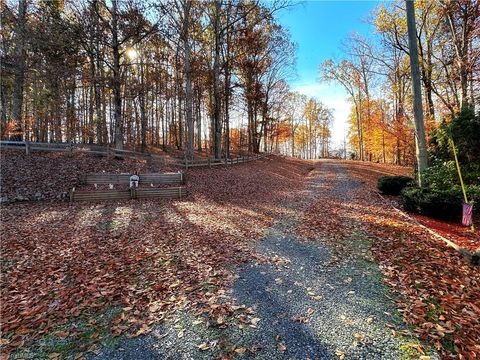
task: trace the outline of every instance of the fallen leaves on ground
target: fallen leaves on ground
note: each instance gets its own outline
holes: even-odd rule
[[[286,345],[282,342],[278,343],[277,347],[278,351],[282,352],[282,353],[286,351],[287,349]]]
[[[210,346],[207,343],[203,342],[205,343],[200,343],[202,344],[198,345],[198,349],[204,351],[208,350],[209,348],[210,350]]]
[[[234,349],[235,353],[242,355],[243,354],[247,351],[247,349],[243,347],[238,347]]]
[[[412,216],[423,225],[431,229],[440,235],[445,237],[452,241],[459,246],[469,251],[473,252],[480,251],[480,214],[478,211],[473,214],[473,222],[476,226],[475,230],[473,230],[469,227],[465,227],[458,222],[457,223],[444,221],[416,214],[408,214]]]
[[[111,334],[115,336],[127,332],[132,335],[143,335],[175,309],[191,308],[197,315],[206,315],[215,321],[242,311],[250,326],[258,326],[259,319],[252,316],[254,312],[250,309],[233,304],[226,289],[234,279],[231,265],[260,257],[254,251],[254,243],[277,218],[290,210],[282,206],[283,201],[294,198],[303,187],[309,168],[306,162],[275,157],[244,164],[212,169],[195,169],[187,172],[188,199],[181,201],[164,201],[160,200],[93,203],[19,203],[1,207],[2,235],[1,317],[2,321],[1,345],[4,353],[23,347],[79,318],[95,319],[95,315],[112,308],[118,310],[110,324]],[[58,171],[49,170],[51,178],[63,173],[64,157],[58,157]],[[25,183],[32,184],[36,175],[24,173]],[[13,164],[5,165],[13,169],[18,158],[13,156]],[[74,337],[79,333],[72,332],[67,336]]]
[[[1,196],[5,196],[12,200],[16,198],[43,200],[55,200],[63,193],[69,192],[73,187],[78,186],[79,180],[84,174],[105,172],[110,173],[133,173],[134,171],[145,172],[148,164],[143,160],[126,159],[124,160],[114,159],[88,154],[52,152],[33,152],[28,155],[22,152],[14,150],[2,150],[1,154],[2,172],[0,188],[1,188]]]
[[[367,257],[371,251],[384,272],[385,281],[399,297],[398,307],[406,322],[414,326],[414,333],[419,337],[428,341],[436,347],[445,358],[456,357],[467,359],[476,359],[480,353],[480,272],[457,252],[440,241],[432,238],[430,234],[414,223],[392,210],[391,205],[376,195],[376,181],[381,174],[390,173],[406,174],[406,169],[368,163],[352,162],[337,162],[335,163],[323,163],[318,172],[324,168],[323,182],[318,190],[317,199],[307,210],[304,219],[296,231],[305,236],[330,242],[342,255],[358,250]],[[347,169],[347,174],[336,171],[342,167]],[[373,241],[373,246],[365,245],[365,237],[368,242]],[[348,179],[353,179],[354,183],[347,186]],[[358,239],[358,233],[364,233],[364,238]]]

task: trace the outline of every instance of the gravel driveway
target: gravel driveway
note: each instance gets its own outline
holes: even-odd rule
[[[228,354],[237,358],[254,359],[401,359],[405,355],[402,350],[405,343],[413,341],[397,334],[403,326],[376,264],[368,256],[368,242],[363,241],[361,234],[351,234],[352,240],[358,243],[358,253],[345,257],[340,257],[321,239],[315,242],[296,237],[292,230],[301,217],[301,211],[297,211],[294,217],[281,219],[270,230],[267,236],[258,243],[257,251],[276,260],[268,263],[251,263],[238,270],[238,276],[231,293],[238,303],[251,307],[257,320],[253,326],[242,326],[233,321],[224,328],[208,327],[187,312],[178,314],[175,320],[160,326],[148,335],[133,339],[123,340],[113,348],[106,349],[91,358],[98,359],[203,359],[220,358],[226,354],[225,349],[230,349]],[[316,170],[304,198],[305,206],[326,191],[334,191],[340,201],[349,201],[348,192],[360,184],[347,176],[345,168],[327,161]],[[324,175],[333,173],[335,181],[327,190]],[[209,347],[202,351],[197,346],[203,342]]]

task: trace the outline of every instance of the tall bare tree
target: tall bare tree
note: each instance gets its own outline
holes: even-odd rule
[[[26,53],[26,41],[27,7],[27,0],[19,0],[18,5],[18,14],[16,19],[15,34],[14,65],[14,71],[15,75],[13,92],[12,96],[13,100],[12,107],[12,119],[16,124],[19,134],[22,134],[22,116],[23,96],[25,77]]]
[[[414,114],[415,134],[416,149],[418,172],[418,181],[420,186],[423,186],[423,173],[428,166],[428,155],[426,147],[425,128],[423,115],[421,82],[419,65],[418,61],[417,38],[414,3],[414,0],[406,0],[408,34],[409,42],[409,49],[412,78],[412,84],[414,100],[413,101]]]

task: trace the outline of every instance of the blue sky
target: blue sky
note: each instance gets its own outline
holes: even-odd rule
[[[325,84],[318,81],[319,74],[318,69],[320,64],[328,58],[341,59],[344,55],[342,49],[342,44],[352,32],[367,35],[371,34],[373,28],[366,22],[370,14],[380,2],[377,1],[305,1],[288,10],[284,10],[279,16],[280,21],[289,31],[293,40],[297,45],[297,78],[290,81],[292,89],[312,97],[316,97],[326,105],[334,110],[333,141],[335,146],[342,143],[345,126],[349,112],[348,95],[338,84]]]

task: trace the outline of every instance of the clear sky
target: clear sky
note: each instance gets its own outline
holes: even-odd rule
[[[305,1],[279,14],[279,20],[290,32],[292,39],[297,45],[297,78],[290,81],[292,89],[312,97],[316,97],[326,105],[334,110],[333,141],[335,147],[342,143],[350,106],[348,102],[348,97],[343,88],[336,84],[319,83],[319,65],[328,58],[339,59],[343,57],[342,45],[350,34],[354,32],[364,35],[369,35],[374,29],[366,22],[371,13],[379,3],[378,1],[332,1]]]

